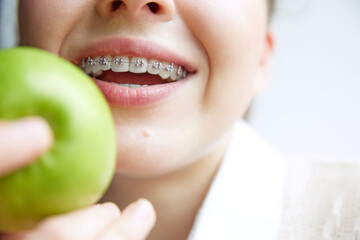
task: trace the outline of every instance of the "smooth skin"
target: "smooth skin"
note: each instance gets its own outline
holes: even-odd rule
[[[141,108],[122,108],[111,105],[117,128],[118,152],[118,166],[114,180],[102,202],[112,202],[124,210],[116,218],[100,224],[98,211],[103,205],[46,220],[30,233],[40,238],[51,239],[52,234],[61,234],[57,239],[91,239],[111,239],[108,234],[119,237],[114,239],[163,239],[182,240],[186,239],[192,227],[196,215],[204,199],[226,151],[231,135],[231,130],[237,120],[243,116],[253,96],[265,86],[269,78],[272,60],[273,36],[268,27],[267,4],[266,0],[225,0],[221,1],[205,0],[123,0],[123,7],[113,11],[108,7],[112,0],[82,0],[76,1],[20,0],[20,22],[21,44],[38,47],[54,53],[66,59],[71,60],[79,47],[110,37],[128,37],[159,43],[183,57],[196,69],[196,73],[184,87],[169,99],[158,104]],[[88,238],[82,227],[87,221],[93,221],[94,230],[92,238]],[[146,214],[140,214],[142,220],[132,221],[127,215],[140,216],[129,209],[138,209],[145,205]],[[128,205],[140,198],[148,198],[156,210],[157,222],[150,235],[146,237],[155,220],[155,214],[149,202],[142,200]],[[156,2],[161,9],[156,13],[151,12],[147,6],[149,2]],[[133,231],[139,234],[133,237],[128,231]],[[75,216],[81,216],[78,221],[74,225]]]
[[[12,122],[6,121],[0,121],[0,176],[3,176],[11,172],[26,166],[36,159],[48,150],[53,142],[53,134],[50,127],[44,119],[36,117],[29,117]]]

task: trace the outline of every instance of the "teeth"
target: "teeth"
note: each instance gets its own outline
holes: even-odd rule
[[[162,66],[161,62],[158,61],[154,59],[151,59],[148,64],[147,68],[147,72],[151,74],[155,75],[159,74],[160,70],[162,67]]]
[[[177,76],[180,77],[184,76],[183,75],[184,70],[183,69],[180,65],[177,72]]]
[[[163,79],[170,81],[176,81],[186,77],[187,73],[186,69],[173,63],[165,62],[161,62],[155,59],[150,59],[149,62],[146,58],[136,57],[132,57],[130,62],[129,57],[125,56],[117,56],[113,57],[108,55],[103,57],[98,56],[93,58],[89,57],[82,60],[81,64],[81,68],[88,74],[94,77],[100,76],[103,72],[111,69],[112,71],[116,72],[149,73],[149,74],[158,75]],[[132,87],[136,88],[146,86],[144,85],[120,84],[121,86]]]
[[[94,64],[94,60],[89,57],[88,57],[86,61],[85,67],[85,71],[88,75],[89,74],[93,71],[92,70]],[[83,60],[84,62],[84,59]]]
[[[132,88],[146,87],[149,85],[144,85],[130,84],[122,84],[114,82],[111,82],[120,86]]]
[[[117,72],[128,72],[130,68],[130,65],[129,58],[125,56],[118,56],[114,57],[112,64],[111,62],[112,70],[112,71]]]
[[[130,68],[130,72],[135,73],[145,73],[147,70],[147,60],[143,58],[134,57],[131,59]]]
[[[120,86],[127,87],[129,87],[129,84],[122,84],[114,82],[111,82]]]
[[[165,62],[163,62],[161,63],[163,67],[160,69],[159,76],[163,79],[168,79],[170,76],[172,69],[173,66],[169,63]]]
[[[100,70],[98,72],[92,73],[90,75],[96,78],[97,77],[98,77],[104,72]]]
[[[110,70],[112,66],[111,67],[112,57],[110,56],[106,56],[102,58],[100,58],[100,60],[101,70],[105,71]]]
[[[92,73],[92,68],[93,66],[86,64],[85,69],[86,70],[84,70],[86,74],[88,74]]]
[[[179,76],[178,74],[179,68],[181,71],[181,66],[172,66],[174,67],[171,71],[170,78],[172,81],[176,81],[177,80]]]
[[[90,58],[89,56],[87,59],[87,64],[93,66],[95,64],[94,59]]]
[[[136,88],[149,86],[147,85],[141,85],[133,84],[129,84],[130,89],[131,88]]]
[[[102,65],[98,64],[100,59],[100,57],[95,57],[94,59],[95,63],[93,67],[92,68],[92,72],[95,73],[99,72],[101,70],[101,66]]]
[[[81,67],[84,71],[85,70],[86,64],[86,62],[84,58],[83,58],[81,63]]]

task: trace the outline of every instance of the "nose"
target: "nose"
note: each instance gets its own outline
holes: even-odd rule
[[[96,8],[99,14],[104,18],[110,18],[121,15],[123,17],[132,19],[137,18],[142,18],[144,19],[154,17],[163,21],[168,21],[174,18],[175,12],[175,5],[173,0],[98,0]]]

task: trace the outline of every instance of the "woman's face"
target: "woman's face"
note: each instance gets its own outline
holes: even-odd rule
[[[123,173],[139,175],[158,174],[177,169],[185,165],[216,153],[229,136],[229,132],[235,121],[242,116],[259,84],[267,78],[267,70],[271,48],[271,37],[267,31],[267,8],[265,0],[133,0],[114,1],[110,0],[64,0],[60,1],[38,0],[20,0],[19,6],[21,43],[50,51],[80,66],[83,59],[108,56],[108,65],[120,69],[120,57],[125,61],[125,72],[105,71],[95,80],[106,96],[111,106],[116,123],[118,140],[118,170]],[[100,59],[96,58],[99,62],[92,66],[85,61],[85,66],[91,71],[97,71],[106,65],[100,65]],[[145,87],[131,88],[110,82],[150,85]],[[161,75],[165,78],[171,74],[178,80],[167,82],[162,79],[156,71],[162,71]],[[178,70],[180,66],[188,71],[187,78]],[[139,71],[155,71],[154,75],[147,73],[133,73]],[[162,62],[162,68],[158,70],[156,62]],[[126,70],[126,56],[131,62]],[[131,57],[140,57],[139,62]]]

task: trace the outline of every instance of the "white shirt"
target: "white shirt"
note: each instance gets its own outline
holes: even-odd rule
[[[274,150],[270,144],[265,141],[251,129],[252,128],[243,121],[239,121],[234,128],[232,141],[225,158],[210,189],[202,207],[197,216],[188,240],[209,240],[213,239],[224,240],[240,239],[251,240],[273,240],[277,239],[280,227],[284,182],[284,164],[280,155]]]

